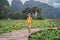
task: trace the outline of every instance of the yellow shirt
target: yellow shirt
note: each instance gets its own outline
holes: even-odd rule
[[[30,24],[32,23],[32,18],[30,17],[27,18],[27,23]]]

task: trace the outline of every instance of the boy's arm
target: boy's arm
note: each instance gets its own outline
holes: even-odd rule
[[[28,28],[28,22],[27,24],[28,19],[28,17],[26,21],[26,25]]]

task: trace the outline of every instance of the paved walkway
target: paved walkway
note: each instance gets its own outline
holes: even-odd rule
[[[28,40],[29,35],[36,32],[40,31],[40,29],[38,28],[33,28],[35,29],[31,29],[31,34],[30,32],[29,34],[27,29],[23,29],[16,31],[4,34],[1,34],[0,36],[0,40]]]

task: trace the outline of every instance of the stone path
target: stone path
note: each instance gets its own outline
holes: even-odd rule
[[[40,31],[40,29],[38,28],[33,28],[35,29],[31,29],[31,34],[30,32],[29,34],[27,29],[23,29],[16,31],[4,34],[0,34],[0,40],[28,40],[29,35],[36,32]]]

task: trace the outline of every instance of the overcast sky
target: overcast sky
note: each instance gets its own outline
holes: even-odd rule
[[[43,3],[46,3],[55,7],[60,7],[60,0],[37,0],[35,1],[39,1]],[[11,1],[13,0],[8,0],[8,1],[11,6]],[[24,3],[24,2],[28,0],[20,0]]]

